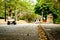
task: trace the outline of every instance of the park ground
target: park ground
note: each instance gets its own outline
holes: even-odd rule
[[[23,20],[18,20],[20,21],[16,21],[17,23],[18,24],[27,23],[27,22]],[[7,22],[6,20],[6,23],[4,19],[0,19],[0,24],[6,24]]]

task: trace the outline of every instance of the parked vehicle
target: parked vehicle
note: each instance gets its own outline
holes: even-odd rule
[[[14,18],[8,17],[7,23],[8,25],[12,24],[16,25],[16,22]]]

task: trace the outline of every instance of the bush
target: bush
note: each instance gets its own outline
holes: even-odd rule
[[[19,16],[19,20],[25,20],[29,22],[33,21],[35,18],[39,18],[40,15],[33,13],[27,13],[25,14],[22,16],[23,15]]]

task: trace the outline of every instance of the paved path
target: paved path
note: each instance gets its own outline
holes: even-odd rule
[[[51,40],[52,40],[52,37],[53,39],[55,38],[55,40],[60,39],[58,38],[56,39],[55,37],[57,36],[54,37],[54,38],[53,38],[53,36],[51,36],[49,32],[52,32],[52,29],[53,31],[58,31],[60,29],[60,25],[56,25],[56,24],[40,24],[40,25],[39,24],[29,24],[29,23],[24,23],[24,24],[17,24],[17,25],[13,25],[12,23],[11,25],[4,24],[0,25],[0,40],[4,40],[5,38],[6,40],[38,40],[39,37],[41,40],[42,38],[45,39],[45,36],[47,36],[50,37]],[[44,34],[47,34],[44,36]],[[39,28],[38,25],[39,25]],[[38,31],[40,31],[38,32]],[[42,31],[41,31],[42,30]],[[59,32],[60,32],[60,31]],[[45,33],[44,32],[45,32]],[[54,33],[55,33],[55,32]],[[54,34],[55,35],[55,34]],[[42,35],[43,35],[43,36]],[[58,37],[58,36],[57,37]]]
[[[0,25],[0,40],[4,39],[9,40],[38,40],[38,30],[37,25],[33,24],[22,24],[12,25],[8,25],[4,24],[6,25]]]
[[[60,40],[60,24],[41,24],[41,25],[44,29],[44,30],[48,36],[50,40]]]

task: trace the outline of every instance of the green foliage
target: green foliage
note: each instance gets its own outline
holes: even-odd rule
[[[31,6],[31,4],[25,1],[22,1],[22,0],[6,0],[6,13],[8,14],[10,9],[13,11],[17,10],[18,12],[17,13],[24,12],[24,11],[27,12],[27,11],[30,11],[31,12],[33,11],[33,6]],[[4,14],[4,8],[5,6],[4,5],[5,5],[4,0],[2,1],[2,0],[0,0],[0,17],[4,17],[5,14]],[[16,12],[15,13],[16,13]]]
[[[42,11],[45,18],[46,17],[48,13],[49,15],[50,11],[49,7],[45,4],[44,4],[40,6],[36,6],[35,9],[35,13],[39,13],[37,14],[42,15]]]
[[[20,20],[27,20],[29,22],[33,21],[35,18],[39,18],[40,16],[34,13],[27,13],[22,16],[21,14],[19,17]]]
[[[25,18],[25,16],[19,16],[19,20],[24,20]]]
[[[55,23],[59,24],[60,22],[60,16],[59,16],[56,21]]]
[[[59,10],[57,6],[56,8],[54,1],[55,3],[55,0],[45,0],[47,1],[43,0],[37,0],[37,5],[36,3],[34,10],[35,8],[35,13],[40,14],[38,15],[42,15],[42,11],[43,13],[44,18],[45,17],[49,14],[52,14],[54,19],[53,18],[54,22],[55,23],[58,17]]]

